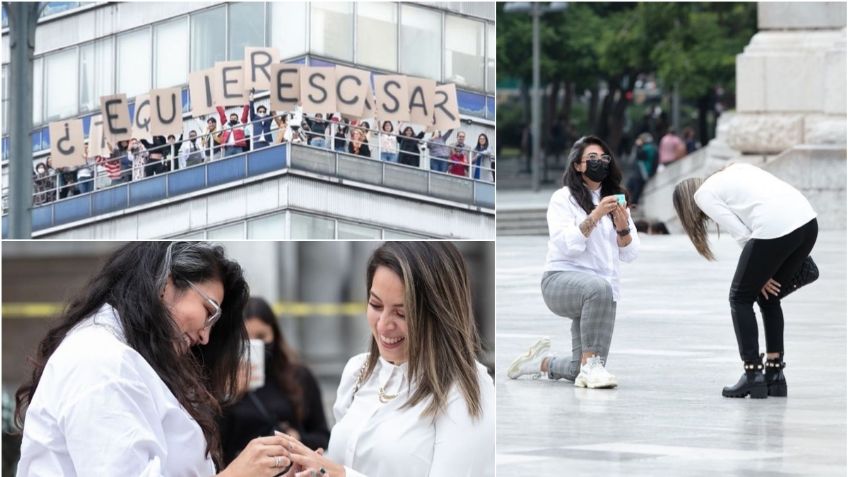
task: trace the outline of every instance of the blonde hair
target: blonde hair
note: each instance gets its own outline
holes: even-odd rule
[[[704,178],[689,178],[682,181],[676,185],[673,194],[673,204],[680,222],[699,254],[708,260],[715,261],[715,258],[710,248],[707,233],[707,224],[709,217],[700,209],[695,201],[694,196],[699,187],[703,184]]]
[[[476,355],[479,349],[479,339],[473,315],[469,282],[465,261],[455,246],[448,242],[387,242],[375,251],[369,261],[367,272],[367,289],[370,293],[375,271],[382,265],[400,276],[404,286],[404,305],[408,330],[408,379],[412,392],[404,407],[411,407],[423,401],[429,401],[422,415],[436,418],[445,409],[452,386],[457,385],[466,402],[469,415],[479,417],[481,413],[480,392],[476,367]],[[366,381],[373,371],[380,355],[376,342],[372,335],[369,353],[361,380]]]

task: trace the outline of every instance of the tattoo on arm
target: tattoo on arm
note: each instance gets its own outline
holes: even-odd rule
[[[579,228],[581,232],[585,237],[589,237],[594,228],[595,228],[596,224],[591,217],[587,217],[584,221],[580,223]]]

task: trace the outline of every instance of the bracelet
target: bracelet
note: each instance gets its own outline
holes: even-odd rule
[[[621,237],[625,237],[630,234],[631,230],[629,227],[624,228],[626,229],[618,230],[616,231],[617,235]]]

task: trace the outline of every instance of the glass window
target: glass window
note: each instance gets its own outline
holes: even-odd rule
[[[44,96],[43,83],[43,66],[44,62],[43,58],[36,58],[33,63],[33,125],[41,124],[43,121],[43,100]]]
[[[126,94],[128,98],[147,93],[151,88],[151,73],[152,69],[150,37],[151,33],[149,28],[145,28],[117,36],[117,52],[118,56],[117,75],[117,92]]]
[[[244,239],[244,223],[241,222],[236,223],[213,229],[207,230],[207,239],[213,240],[232,239],[237,239],[239,240]]]
[[[47,83],[46,99],[47,121],[73,116],[77,114],[78,82],[78,52],[76,48],[71,48],[45,57],[45,77],[54,79]]]
[[[171,239],[178,240],[205,240],[205,234],[202,230],[198,232],[193,232],[174,237]]]
[[[445,72],[445,80],[460,85],[480,90],[484,90],[484,23],[464,18],[448,15],[446,19]]]
[[[417,76],[430,78],[441,81],[442,77],[442,13],[424,8],[401,4],[400,50],[400,72]]]
[[[495,92],[496,88],[496,27],[492,24],[487,24],[486,27],[487,31],[486,60],[486,74],[487,76],[486,91],[491,92]]]
[[[260,47],[265,45],[265,20],[263,3],[253,2],[231,3],[228,17],[229,21],[229,60],[243,60],[245,47]]]
[[[155,52],[156,69],[154,87],[158,88],[171,87],[187,83],[188,67],[188,28],[187,17],[183,17],[155,25],[154,30]]]
[[[381,239],[381,230],[376,228],[367,227],[365,226],[347,223],[339,221],[338,226],[338,239]]]
[[[280,213],[250,220],[247,223],[247,239],[268,239],[279,240],[284,238],[285,218],[284,213]]]
[[[2,133],[5,134],[8,132],[8,120],[7,122],[8,115],[9,95],[8,91],[9,87],[8,82],[9,82],[8,75],[9,68],[4,64],[2,67]]]
[[[80,111],[91,111],[99,109],[99,97],[113,93],[113,54],[112,38],[106,38],[80,47]]]
[[[282,59],[292,58],[307,53],[307,6],[305,2],[273,2],[269,4],[271,18],[270,31],[270,46],[275,47],[279,50]]]
[[[291,239],[334,239],[334,220],[318,217],[299,214],[295,213],[291,213]]]
[[[191,71],[197,71],[213,67],[216,61],[224,61],[226,57],[226,39],[225,32],[226,28],[225,7],[219,7],[191,15]]]
[[[311,6],[311,51],[317,54],[349,61],[353,61],[353,2],[313,2]]]
[[[397,71],[397,17],[398,11],[396,3],[369,2],[362,2],[357,4],[357,32],[356,63],[393,71]]]
[[[388,240],[400,240],[415,239],[428,238],[425,236],[419,235],[406,233],[390,230],[385,230],[383,239]]]

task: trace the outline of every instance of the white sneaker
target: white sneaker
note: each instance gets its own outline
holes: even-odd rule
[[[550,348],[550,338],[543,337],[530,347],[527,353],[516,358],[507,370],[508,378],[515,379],[523,375],[531,375],[534,379],[541,376],[541,365]]]
[[[612,388],[617,386],[617,381],[615,377],[605,369],[603,362],[599,356],[588,357],[586,364],[582,365],[579,373],[574,382],[575,386],[587,388]]]

